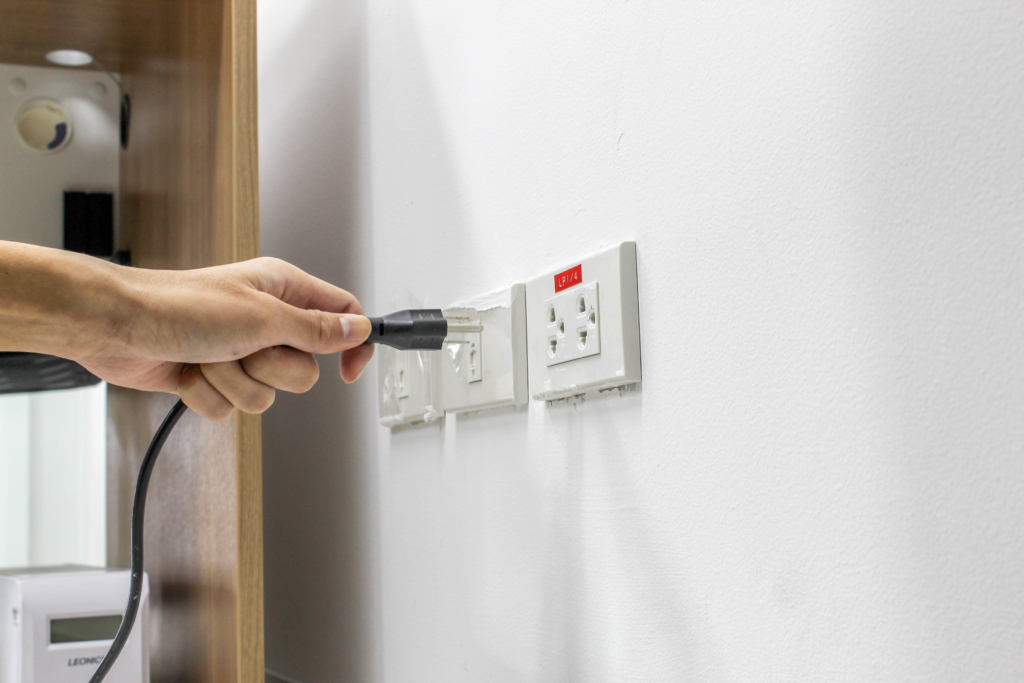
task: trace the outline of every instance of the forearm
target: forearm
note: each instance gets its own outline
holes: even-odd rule
[[[120,336],[131,315],[131,310],[126,310],[127,287],[119,267],[94,258],[65,251],[16,243],[0,241],[0,351],[29,351],[77,359],[89,354],[113,336]]]

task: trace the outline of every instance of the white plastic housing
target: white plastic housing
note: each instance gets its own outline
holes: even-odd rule
[[[637,275],[635,242],[623,242],[585,258],[564,263],[561,267],[527,282],[527,318],[530,391],[536,400],[552,400],[639,383],[642,378]],[[556,291],[556,277],[561,284],[573,283],[560,291]],[[579,311],[577,305],[582,296],[586,305],[584,311]],[[586,344],[580,342],[581,332],[586,332]],[[580,270],[567,277],[578,265]],[[558,327],[560,321],[564,322],[564,330]]]
[[[380,343],[377,349],[380,423],[389,427],[433,421],[445,415],[441,386],[441,351],[401,351]]]
[[[36,568],[20,570],[0,570],[0,683],[87,683],[108,651],[111,640],[50,644],[50,619],[57,619],[124,614],[130,582],[130,571],[67,566],[54,568]],[[105,679],[106,683],[149,683],[149,591],[148,576],[144,575],[143,591],[139,610],[133,630],[120,655]]]
[[[447,412],[461,413],[509,406],[524,407],[529,400],[526,337],[526,286],[521,283],[474,299],[449,306],[444,310],[447,318],[459,317],[482,322],[483,330],[480,334],[450,334],[448,339],[463,340],[469,343],[446,345],[441,354],[442,379],[445,408]]]
[[[560,292],[546,301],[548,337],[546,364],[550,366],[585,357],[599,354],[601,350],[600,327],[600,311],[597,281]]]

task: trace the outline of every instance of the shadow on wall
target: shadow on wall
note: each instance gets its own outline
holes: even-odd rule
[[[316,276],[354,292],[368,311],[407,307],[413,298],[435,304],[437,291],[386,291],[387,301],[373,293],[375,253],[414,255],[447,248],[452,257],[443,270],[459,263],[460,203],[454,193],[456,183],[436,107],[431,103],[432,118],[419,118],[421,135],[415,139],[379,141],[420,150],[431,144],[434,165],[428,175],[411,165],[388,177],[409,187],[415,197],[370,219],[370,179],[367,93],[364,88],[366,24],[363,0],[260,5],[260,96],[261,254],[282,258]],[[382,667],[378,506],[376,361],[354,386],[343,385],[333,358],[321,360],[321,379],[306,396],[279,394],[275,406],[264,415],[264,508],[266,611],[266,662],[273,675],[305,682],[381,680]],[[415,104],[433,98],[426,78],[415,82],[406,95]],[[437,264],[432,264],[429,276],[417,278],[437,281]],[[411,13],[403,12],[395,21],[407,21]],[[407,273],[399,282],[418,281]],[[389,113],[408,117],[408,110]]]
[[[610,626],[608,596],[629,607],[624,618],[637,620],[650,635],[645,655],[659,658],[678,672],[722,670],[706,634],[702,634],[676,581],[679,569],[657,538],[659,531],[642,511],[642,493],[623,462],[639,449],[639,442],[625,442],[613,423],[628,416],[639,425],[643,407],[641,391],[629,396],[600,398],[579,411],[567,405],[544,407],[544,417],[532,411],[502,411],[449,418],[442,424],[393,431],[381,453],[384,675],[397,680],[466,672],[496,680],[514,680],[532,666],[557,680],[574,680],[595,670],[593,652],[613,652],[622,636]],[[481,287],[480,259],[489,255],[473,251],[488,226],[474,225],[460,190],[461,169],[453,156],[454,146],[431,75],[430,64],[411,3],[397,1],[386,15],[388,27],[370,31],[374,52],[400,54],[409,67],[388,72],[386,92],[374,99],[373,180],[374,197],[374,255],[377,260],[378,304],[390,310],[408,304],[390,283],[423,282],[423,303],[437,304],[436,295],[480,294],[466,286]],[[616,492],[627,512],[606,538],[594,539],[593,486]],[[606,455],[585,457],[581,447],[598,414],[610,417],[607,428],[597,428]],[[552,501],[540,474],[549,467],[561,473]],[[710,654],[687,662],[685,643],[702,642]],[[446,260],[428,272],[416,256],[444,254]],[[528,434],[545,430],[561,448],[532,442]],[[517,278],[529,277],[537,263],[521,263]],[[620,579],[612,590],[602,590],[599,584],[613,575]],[[608,518],[598,512],[597,526]]]
[[[374,431],[365,428],[377,420],[373,368],[359,383],[346,387],[338,376],[337,357],[320,357],[321,379],[308,394],[297,396],[279,392],[274,407],[263,417],[266,644],[267,669],[304,682],[377,680],[376,483]],[[364,2],[355,0],[340,2],[261,3],[259,7],[260,39],[260,171],[262,255],[282,258],[320,278],[350,290],[365,302],[373,281],[361,201],[364,180],[362,109],[366,103],[361,81],[364,47]]]

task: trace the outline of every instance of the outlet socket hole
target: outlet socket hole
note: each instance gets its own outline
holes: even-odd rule
[[[548,313],[548,318],[549,324],[554,324],[556,321],[556,314],[554,306],[549,306]]]
[[[555,357],[557,353],[557,343],[558,345],[557,339],[553,338],[549,340],[549,347],[548,352],[551,357]]]
[[[592,310],[591,311],[588,318],[588,324],[592,327],[596,326],[596,312]]]
[[[585,328],[578,331],[579,343],[580,347],[585,348],[587,344],[587,340],[588,332]]]
[[[565,327],[564,322],[564,320],[559,320],[558,325],[558,332],[559,336],[564,336]]]
[[[582,315],[586,312],[587,307],[586,305],[586,301],[584,296],[579,296],[577,303],[577,307],[578,313]]]

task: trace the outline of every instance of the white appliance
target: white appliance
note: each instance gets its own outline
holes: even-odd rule
[[[87,683],[106,654],[123,616],[129,592],[130,571],[66,565],[59,567],[16,569],[0,569],[0,683]],[[134,629],[118,659],[105,679],[105,683],[149,683],[149,577],[144,575],[142,599]]]

